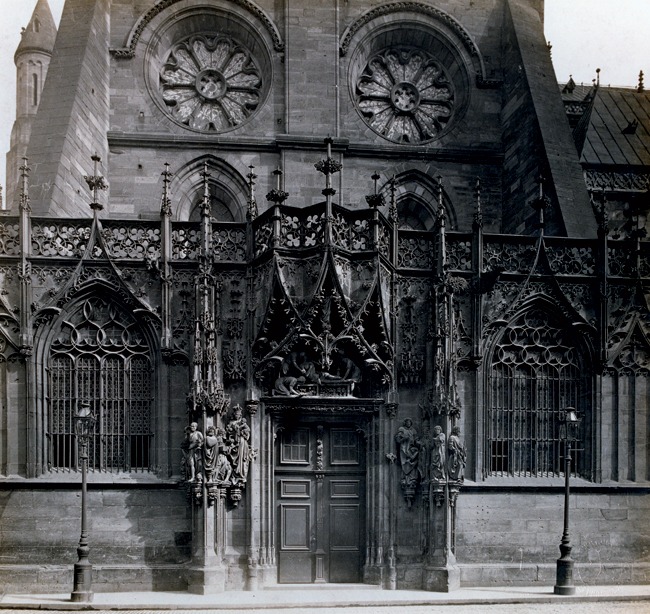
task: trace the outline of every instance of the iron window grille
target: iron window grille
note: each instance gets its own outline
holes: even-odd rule
[[[567,407],[583,408],[589,381],[583,361],[568,332],[559,326],[546,314],[539,310],[534,310],[522,316],[504,330],[494,350],[488,376],[488,403],[486,419],[487,445],[485,451],[485,474],[495,476],[530,477],[550,477],[564,475],[564,447],[560,430],[561,419]],[[577,439],[571,443],[573,474],[583,474],[585,429],[584,422]]]
[[[51,346],[49,357],[48,440],[48,464],[51,471],[72,470],[79,468],[73,418],[78,403],[87,402],[96,416],[95,432],[90,436],[88,468],[92,471],[118,472],[149,471],[152,467],[152,370],[149,347],[134,317],[112,304],[96,296],[84,301],[76,312],[61,325],[58,335]]]

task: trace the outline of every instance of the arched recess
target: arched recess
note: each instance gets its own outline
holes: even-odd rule
[[[202,200],[204,191],[202,174],[207,162],[207,170],[210,175],[208,181],[210,192],[212,217],[217,221],[228,222],[244,222],[246,217],[248,187],[246,181],[238,171],[226,162],[211,155],[206,155],[193,160],[176,172],[171,184],[174,218],[178,221],[195,221],[199,219],[199,206]]]
[[[483,477],[513,477],[538,478],[559,477],[564,471],[564,450],[561,438],[560,419],[567,407],[575,407],[583,417],[578,440],[572,446],[572,473],[586,479],[594,479],[594,445],[597,420],[594,404],[593,348],[579,328],[545,298],[538,297],[524,304],[512,318],[493,331],[484,360],[485,392],[483,420]]]
[[[159,340],[144,309],[116,300],[116,289],[110,284],[101,280],[94,280],[83,285],[62,309],[49,309],[50,322],[41,318],[35,337],[36,442],[38,451],[34,461],[41,471],[68,472],[78,469],[77,449],[72,418],[80,403],[88,403],[96,417],[95,431],[89,445],[89,470],[96,473],[151,472],[157,466],[156,441],[157,375],[156,358],[159,354]]]
[[[395,175],[396,201],[400,228],[415,230],[428,231],[434,230],[438,213],[439,201],[439,182],[421,171],[413,169],[409,169]],[[443,187],[442,200],[448,229],[457,229],[457,217],[449,195]],[[382,193],[386,209],[390,206],[391,192],[391,182],[387,181],[382,187]]]

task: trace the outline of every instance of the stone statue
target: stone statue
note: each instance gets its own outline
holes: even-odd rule
[[[430,465],[430,476],[432,481],[437,482],[444,481],[445,477],[445,468],[446,452],[445,443],[446,437],[440,426],[434,426]]]
[[[419,465],[421,444],[418,439],[416,429],[413,427],[411,418],[406,418],[396,434],[395,439],[399,447],[399,456],[402,472],[402,476],[400,481],[407,502],[410,506],[415,495],[415,490],[417,486],[421,473]]]
[[[186,430],[186,448],[187,452],[186,461],[186,465],[189,469],[189,481],[194,482],[201,469],[202,461],[203,434],[198,429],[198,423],[192,422]]]
[[[452,428],[448,443],[448,476],[450,481],[461,482],[464,480],[464,469],[466,465],[466,450],[460,438],[460,427],[456,426]]]
[[[206,479],[208,483],[216,482],[220,484],[229,480],[232,472],[232,467],[225,453],[226,452],[224,443],[225,433],[222,429],[218,429],[212,426],[207,429],[203,451],[203,462]]]
[[[250,428],[242,414],[242,409],[238,404],[234,409],[234,415],[232,419],[228,424],[226,428],[226,436],[230,454],[232,461],[232,484],[239,485],[246,482],[251,456],[251,451],[249,442],[251,433]]]

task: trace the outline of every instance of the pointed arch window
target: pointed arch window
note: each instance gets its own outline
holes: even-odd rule
[[[588,451],[585,446],[590,425],[586,404],[590,388],[590,379],[586,363],[569,332],[545,312],[536,308],[521,316],[504,330],[494,350],[488,376],[488,404],[486,412],[486,424],[485,475],[523,477],[558,477],[563,471],[563,446],[560,439],[560,417],[567,407],[575,407],[584,414],[581,436],[572,449],[574,472],[578,475],[586,475]]]
[[[89,466],[91,470],[112,472],[125,471],[146,471],[152,468],[152,371],[150,349],[135,319],[113,303],[98,297],[92,297],[84,301],[70,318],[62,322],[49,352],[48,431],[48,465],[52,471],[77,468],[76,444],[72,418],[79,402],[88,402],[97,418],[94,434],[89,444]]]

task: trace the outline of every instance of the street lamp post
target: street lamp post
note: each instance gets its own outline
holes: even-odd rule
[[[575,594],[575,587],[573,583],[573,570],[574,562],[571,556],[572,547],[570,543],[569,528],[569,511],[571,456],[571,442],[576,440],[579,426],[581,420],[575,407],[568,407],[565,412],[560,429],[560,438],[564,440],[565,460],[565,486],[564,509],[564,526],[560,546],[561,557],[557,559],[556,576],[556,583],[554,587],[554,594],[563,595],[570,595]]]
[[[90,437],[94,430],[95,416],[92,412],[89,404],[83,403],[73,417],[74,427],[78,445],[80,449],[79,457],[81,462],[82,480],[81,511],[81,532],[77,550],[78,560],[74,566],[74,584],[71,598],[72,602],[91,602],[93,598],[92,585],[92,566],[89,560],[89,553],[86,504],[87,486],[88,445]]]

